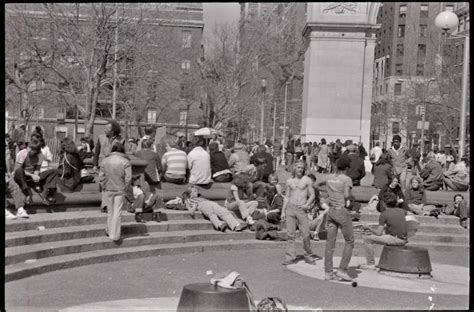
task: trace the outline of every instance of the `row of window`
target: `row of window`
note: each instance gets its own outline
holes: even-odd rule
[[[427,37],[427,24],[420,24],[419,27],[420,31],[419,36],[422,37]],[[398,24],[398,37],[400,38],[404,38],[405,36],[405,31],[406,27],[404,24],[400,24],[399,26]]]
[[[153,108],[149,108],[147,112],[147,123],[156,123],[157,121],[157,110]],[[187,117],[188,113],[187,110],[183,109],[182,108],[179,112],[179,125],[186,125]]]
[[[429,4],[425,3],[421,3],[423,4],[420,4],[420,16],[421,18],[425,18],[429,17]],[[407,12],[407,5],[405,4],[403,4],[399,6],[399,18],[406,18]],[[445,4],[444,9],[446,11],[454,11],[454,4]]]

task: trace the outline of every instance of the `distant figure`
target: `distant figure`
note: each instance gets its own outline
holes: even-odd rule
[[[350,160],[350,167],[347,169],[346,174],[348,176],[352,179],[352,182],[353,186],[360,186],[361,179],[366,176],[364,161],[359,157],[356,146],[352,144],[351,144],[346,147],[347,153],[348,151],[347,156]]]
[[[137,145],[135,152],[140,151],[142,147],[142,142],[145,140],[151,139],[154,142],[156,134],[156,126],[154,125],[147,125],[144,130],[145,134],[138,142]],[[156,146],[153,143],[152,147],[152,151],[157,152]]]
[[[328,172],[329,160],[329,152],[328,147],[324,138],[321,139],[321,144],[319,150],[317,162],[318,170],[319,173],[326,173]]]
[[[130,138],[128,141],[127,150],[127,154],[134,154],[137,150],[137,144],[138,140],[134,138]]]
[[[110,154],[105,157],[100,168],[99,179],[108,209],[107,214],[106,235],[116,243],[120,241],[121,235],[121,213],[127,206],[127,201],[126,197],[131,198],[134,194],[130,194],[131,190],[131,182],[132,176],[131,165],[127,155],[125,153],[125,147],[120,143],[117,142],[111,147]]]

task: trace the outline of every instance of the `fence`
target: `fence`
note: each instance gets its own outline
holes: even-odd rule
[[[60,144],[61,144],[60,140],[59,140],[55,138],[45,138],[45,143],[49,148],[50,150],[53,155],[53,163],[59,163],[60,153]]]

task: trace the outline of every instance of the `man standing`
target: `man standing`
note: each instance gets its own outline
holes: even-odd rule
[[[375,270],[376,268],[375,264],[373,244],[378,244],[392,246],[404,246],[407,242],[407,223],[405,218],[406,210],[397,207],[397,199],[395,194],[391,193],[385,193],[382,199],[387,205],[388,209],[381,213],[378,226],[374,229],[364,224],[363,228],[370,231],[373,235],[365,236],[363,240],[366,256],[367,264],[358,265],[360,269],[370,269]],[[385,235],[383,233],[385,228]]]
[[[355,145],[351,144],[346,147],[346,149],[348,152],[347,156],[350,160],[350,166],[346,173],[352,180],[352,185],[355,186],[360,186],[360,183],[361,179],[366,175],[364,161],[359,156],[357,152],[357,148]]]
[[[120,241],[121,233],[121,222],[120,218],[121,212],[126,206],[127,202],[127,198],[133,198],[131,191],[131,182],[132,174],[130,161],[125,153],[125,149],[123,145],[119,143],[116,143],[111,147],[110,154],[105,157],[100,168],[99,176],[99,180],[102,190],[103,197],[107,203],[108,209],[107,214],[106,235],[115,242]]]
[[[327,192],[329,197],[328,204],[330,208],[327,214],[326,224],[327,232],[327,237],[325,249],[325,259],[324,264],[325,276],[325,280],[331,280],[340,278],[346,280],[351,279],[347,273],[347,269],[351,259],[355,241],[351,216],[347,208],[351,205],[350,197],[351,197],[352,180],[345,174],[350,165],[350,159],[346,156],[341,156],[336,163],[336,173],[328,175],[326,179],[315,182],[315,187],[327,184]],[[345,245],[343,250],[338,272],[333,272],[333,255],[336,243],[337,233],[340,227],[345,241]]]
[[[306,165],[305,161],[297,161],[294,165],[291,178],[286,181],[287,188],[285,202],[284,200],[281,217],[283,221],[286,217],[286,222],[288,233],[288,240],[286,249],[285,260],[282,264],[287,265],[296,263],[296,257],[295,234],[297,226],[300,230],[303,238],[303,245],[305,262],[311,264],[315,264],[314,256],[311,247],[308,213],[315,198],[315,193],[312,186],[313,182],[309,177],[305,175]]]
[[[187,156],[188,162],[188,167],[190,171],[189,183],[196,185],[206,185],[212,182],[212,172],[210,164],[210,154],[203,148],[204,142],[204,138],[197,136],[199,137],[194,137],[194,146],[195,146]]]
[[[101,163],[104,158],[111,153],[111,149],[114,144],[119,143],[124,146],[125,142],[120,135],[121,129],[119,124],[115,120],[111,120],[104,126],[104,134],[99,135],[95,150],[93,162],[93,170],[97,173],[97,168],[101,166]],[[107,212],[107,207],[105,203],[104,192],[102,192],[101,211],[105,213]]]
[[[400,184],[403,191],[406,187],[407,165],[407,161],[409,157],[408,151],[406,147],[401,145],[401,139],[400,135],[394,135],[392,141],[392,147],[388,151],[391,156],[392,161],[392,165],[394,169],[395,173],[399,178]]]

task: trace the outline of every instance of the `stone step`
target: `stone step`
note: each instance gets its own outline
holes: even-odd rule
[[[99,223],[84,225],[60,227],[42,230],[41,231],[35,230],[12,232],[5,233],[5,247],[14,247],[24,245],[28,245],[59,241],[82,239],[103,236],[104,234],[105,223]],[[213,230],[212,224],[208,221],[203,219],[198,219],[194,220],[176,220],[160,222],[156,222],[138,223],[133,221],[129,222],[122,222],[122,233],[124,236],[138,234],[144,234],[152,232],[187,231]]]
[[[88,218],[89,223],[83,223],[84,218],[76,219],[83,224],[77,225],[71,223],[71,219],[66,219],[63,225],[59,227],[46,228],[40,231],[36,229],[11,232],[6,232],[5,237],[5,247],[12,247],[50,242],[103,236],[105,224],[105,217],[98,217],[94,219]],[[159,232],[193,230],[195,231],[204,230],[212,230],[213,228],[209,221],[203,219],[201,214],[196,214],[197,219],[172,219],[186,216],[186,213],[170,213],[162,215],[171,217],[170,221],[139,223],[134,222],[132,215],[127,215],[122,217],[122,231],[123,235],[142,234],[153,232]],[[429,240],[449,242],[468,242],[469,234],[465,229],[457,225],[420,225],[415,240]],[[356,231],[356,237],[362,235]]]
[[[455,224],[459,225],[459,218],[455,216],[454,216],[441,215],[437,218],[430,216],[416,216],[417,220],[422,224]],[[360,219],[361,222],[364,222],[377,223],[380,215],[379,213],[370,214],[368,213],[362,213]]]
[[[98,250],[86,251],[79,253],[56,255],[46,258],[41,258],[33,261],[23,262],[13,265],[6,265],[5,270],[5,282],[12,281],[44,273],[81,266],[114,261],[128,260],[133,259],[165,255],[173,255],[189,253],[230,250],[244,250],[273,248],[282,249],[282,259],[286,242],[270,241],[263,241],[247,238],[247,239],[219,241],[207,241],[171,242],[160,245],[151,245],[114,246],[110,248]],[[461,252],[469,252],[469,246],[454,243],[449,245],[436,243],[424,244],[416,242],[412,242],[408,245],[426,248],[430,251]],[[325,241],[312,242],[312,247],[315,252],[322,256],[324,255],[324,251]],[[360,256],[365,255],[360,240],[356,240],[355,247],[353,253],[354,256]],[[342,240],[338,240],[336,244],[336,250],[341,250],[345,244]],[[379,256],[383,247],[375,245],[375,255]],[[297,242],[297,248],[301,248],[301,242]]]
[[[106,224],[107,213],[101,213],[97,207],[93,210],[89,211],[82,211],[64,212],[49,214],[36,214],[32,215],[27,219],[19,218],[15,220],[6,220],[5,229],[6,232],[26,231],[31,230],[36,230],[39,226],[43,226],[47,229],[70,226],[74,226],[94,224]],[[182,211],[166,209],[161,209],[161,220],[165,221],[176,220],[183,220],[202,219],[203,217],[201,213],[197,212],[193,218],[188,211]],[[134,221],[134,214],[126,212],[122,212],[121,220],[125,223]]]

